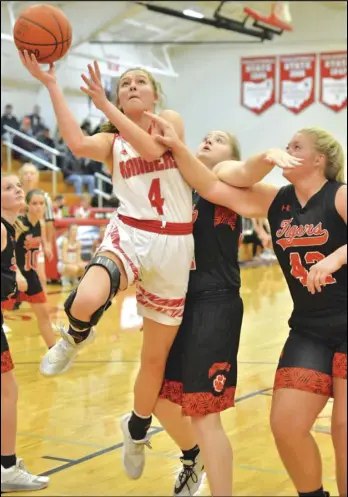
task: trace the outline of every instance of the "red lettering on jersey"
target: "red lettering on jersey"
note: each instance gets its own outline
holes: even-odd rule
[[[119,162],[121,176],[125,179],[127,178],[126,174],[125,163],[124,161],[120,161],[120,164]]]
[[[290,211],[290,207],[292,206],[288,205],[282,205],[282,206],[281,210],[284,211]]]
[[[137,163],[136,159],[131,159],[131,166],[132,176],[136,176],[139,175],[138,161]]]
[[[281,228],[276,233],[277,238],[279,238],[276,243],[281,246],[284,250],[290,247],[297,247],[318,246],[323,245],[328,241],[329,235],[328,230],[322,228],[322,223],[318,223],[315,227],[313,224],[299,225],[291,225],[293,218],[281,221]]]
[[[146,173],[149,173],[154,172],[154,164],[155,163],[151,162],[144,161],[145,169]]]
[[[235,230],[236,226],[237,218],[237,214],[229,209],[225,207],[219,206],[215,206],[214,223],[214,227],[223,224],[229,225],[233,231]]]
[[[119,163],[120,171],[122,178],[127,179],[136,176],[154,172],[155,171],[160,171],[177,168],[177,165],[170,152],[166,152],[163,156],[158,159],[154,161],[148,162],[140,157],[129,159],[126,161],[120,161]]]

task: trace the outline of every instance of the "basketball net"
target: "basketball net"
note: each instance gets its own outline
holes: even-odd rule
[[[272,15],[273,15],[278,19],[288,24],[292,23],[292,15],[291,17],[289,2],[287,1],[277,1],[273,3],[272,8]]]

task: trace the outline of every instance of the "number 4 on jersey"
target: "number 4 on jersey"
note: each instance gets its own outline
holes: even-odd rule
[[[148,197],[152,207],[154,207],[157,211],[159,215],[163,215],[164,214],[163,207],[164,203],[164,199],[161,197],[160,182],[160,178],[156,178],[152,181],[148,195]]]
[[[290,256],[291,274],[294,278],[298,279],[303,286],[307,287],[307,280],[309,272],[305,268],[302,264],[301,258],[299,253],[291,253]],[[306,264],[314,264],[321,261],[321,260],[325,259],[325,256],[319,252],[307,252],[305,255],[305,260]],[[331,284],[336,283],[336,279],[329,274],[326,279],[326,284]]]

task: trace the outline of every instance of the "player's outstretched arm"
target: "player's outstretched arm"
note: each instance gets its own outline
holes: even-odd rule
[[[260,181],[276,166],[277,166],[283,169],[288,169],[300,166],[303,160],[296,158],[281,149],[271,149],[269,150],[252,156],[243,162],[229,161],[225,161],[220,163],[215,166],[214,171],[222,181],[232,186],[241,187],[249,187]]]
[[[213,203],[227,207],[233,210],[244,217],[266,217],[270,206],[279,189],[271,185],[256,184],[251,188],[236,188],[228,185],[222,182],[213,171],[209,170],[204,164],[191,153],[186,146],[179,138],[173,126],[167,121],[161,117],[148,113],[152,117],[156,124],[158,130],[161,134],[155,137],[159,142],[164,144],[171,149],[180,171],[187,183],[194,189],[204,198]]]
[[[76,157],[86,157],[101,162],[109,162],[111,158],[113,135],[108,133],[101,133],[90,137],[84,135],[77,120],[70,109],[62,92],[58,84],[56,77],[54,64],[51,64],[48,71],[43,71],[33,54],[31,56],[25,49],[23,53],[19,52],[20,58],[23,64],[31,74],[43,84],[45,85],[49,93],[57,120],[60,134],[67,146]]]

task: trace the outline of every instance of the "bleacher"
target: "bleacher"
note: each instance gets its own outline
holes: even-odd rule
[[[66,201],[66,205],[69,206],[78,205],[80,201],[80,196],[74,193],[74,187],[64,182],[64,180],[62,172],[57,172],[57,194],[64,194]],[[40,175],[39,188],[43,190],[53,196],[52,187],[52,170],[44,170],[40,171]],[[2,164],[1,168],[2,172],[8,172],[7,155],[7,147],[2,142],[1,147]],[[11,172],[16,174],[20,168],[22,164],[19,160],[16,160],[12,155],[11,166]],[[30,161],[28,158],[28,162]]]

